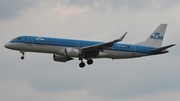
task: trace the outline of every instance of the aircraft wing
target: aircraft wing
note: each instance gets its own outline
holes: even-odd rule
[[[114,40],[110,42],[103,43],[89,46],[81,48],[81,51],[84,52],[92,52],[90,53],[96,55],[99,54],[99,52],[104,50],[104,49],[112,47],[114,44],[123,40],[127,33],[127,31],[123,36],[118,39]]]

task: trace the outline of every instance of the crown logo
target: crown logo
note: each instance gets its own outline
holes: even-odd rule
[[[155,35],[160,35],[160,33],[158,32],[154,32]]]

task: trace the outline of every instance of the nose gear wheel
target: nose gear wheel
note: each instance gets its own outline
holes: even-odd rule
[[[20,51],[20,53],[22,53],[21,59],[22,61],[25,57],[24,58],[25,52],[26,51]]]

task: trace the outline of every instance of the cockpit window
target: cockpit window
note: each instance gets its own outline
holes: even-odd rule
[[[15,40],[21,40],[21,38],[17,37],[19,38],[12,39]]]

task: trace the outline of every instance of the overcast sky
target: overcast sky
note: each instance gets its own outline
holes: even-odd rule
[[[0,0],[0,46],[1,51],[0,56],[0,101],[176,101],[180,100],[180,72],[180,62],[179,64],[180,57],[179,53],[180,49],[179,45],[180,43],[179,36],[180,38],[180,15],[179,11],[180,7],[180,0],[97,0]],[[25,60],[20,60],[21,54],[17,51],[8,50],[4,48],[4,44],[17,36],[26,35],[46,36],[53,37],[102,41],[106,42],[117,38],[123,35],[127,31],[128,33],[122,43],[134,44],[145,40],[154,30],[160,23],[167,23],[168,25],[164,39],[163,46],[176,43],[177,45],[169,49],[169,53],[157,56],[144,57],[135,59],[116,60],[106,59],[94,60],[94,64],[81,69],[78,66],[80,62],[78,59],[65,63],[53,62],[53,54],[27,53],[25,55]]]

